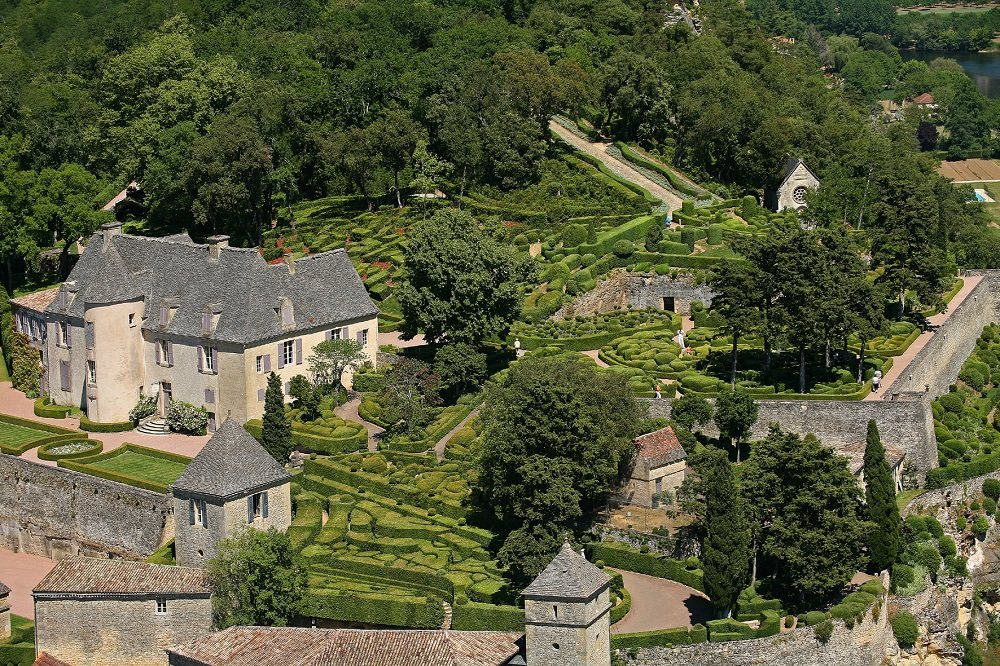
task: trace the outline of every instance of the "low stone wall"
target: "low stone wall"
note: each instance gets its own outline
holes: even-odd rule
[[[165,531],[172,531],[172,514],[168,495],[153,492],[61,468],[42,465],[13,456],[0,454],[0,547],[16,551],[23,551],[56,559],[77,554],[131,558],[145,558],[161,544]]]
[[[774,400],[759,400],[759,418],[751,436],[755,438],[766,436],[770,423],[778,423],[784,430],[803,435],[812,433],[824,443],[834,447],[865,441],[868,421],[873,419],[878,425],[884,444],[906,450],[906,460],[912,463],[920,480],[927,470],[937,466],[937,453],[929,398],[923,394],[893,401]],[[670,399],[647,399],[649,417],[670,417]],[[704,431],[711,436],[717,436],[717,430],[712,425]]]
[[[706,284],[696,284],[692,276],[680,273],[675,277],[653,273],[630,273],[619,269],[612,272],[592,290],[580,295],[570,303],[562,307],[552,318],[557,320],[575,316],[583,316],[608,312],[628,306],[636,308],[664,309],[664,298],[672,298],[674,302],[673,311],[683,315],[690,315],[692,301],[699,301],[707,307],[711,304],[714,294]]]
[[[1000,470],[969,479],[934,490],[925,492],[911,500],[904,508],[902,512],[903,517],[915,513],[922,513],[926,510],[935,507],[943,506],[949,503],[956,504],[981,495],[984,481],[990,478],[1000,478]]]
[[[660,647],[639,649],[634,657],[624,650],[617,651],[624,663],[637,666],[689,666],[693,664],[708,666],[872,666],[882,663],[884,657],[898,650],[888,619],[888,605],[882,602],[877,618],[873,618],[871,612],[866,613],[863,620],[849,630],[841,620],[834,620],[834,631],[826,644],[821,644],[815,637],[814,629],[807,627],[765,638],[717,643],[706,643],[672,648]]]

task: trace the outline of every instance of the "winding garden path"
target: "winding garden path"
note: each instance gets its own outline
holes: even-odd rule
[[[653,181],[635,169],[626,162],[617,159],[606,152],[611,143],[593,143],[579,137],[555,121],[550,121],[549,128],[561,139],[575,148],[598,159],[610,170],[617,175],[647,190],[654,196],[660,199],[671,211],[680,209],[682,204],[682,198],[670,190]]]
[[[378,450],[378,440],[385,431],[382,427],[367,421],[359,415],[359,408],[361,401],[361,397],[356,395],[350,398],[348,402],[335,408],[333,413],[337,416],[346,420],[360,423],[365,426],[368,432],[368,450],[373,452]]]
[[[894,381],[908,371],[909,366],[917,355],[928,343],[933,336],[938,334],[936,330],[926,330],[907,348],[904,353],[894,358],[892,368],[883,376],[879,393],[869,393],[863,400],[871,400],[888,399],[887,396],[891,395],[891,387]],[[982,280],[982,276],[963,276],[964,284],[949,303],[946,311],[929,317],[927,321],[935,329],[945,323],[953,311],[963,302]]]
[[[455,433],[464,427],[474,418],[479,414],[480,408],[476,407],[464,419],[444,436],[435,446],[435,452],[436,456],[439,461],[444,460],[444,456],[447,443],[449,442]]]
[[[641,632],[689,626],[712,619],[713,613],[711,603],[705,594],[694,589],[670,580],[627,571],[618,570],[622,575],[625,589],[631,594],[632,604],[628,613],[610,629],[613,634]]]

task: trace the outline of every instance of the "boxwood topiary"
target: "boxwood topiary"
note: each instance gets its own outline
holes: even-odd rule
[[[905,648],[912,647],[919,636],[919,630],[916,619],[909,611],[901,609],[892,617],[891,622],[893,633],[900,646]]]

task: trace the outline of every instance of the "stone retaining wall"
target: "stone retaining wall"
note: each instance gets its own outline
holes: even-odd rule
[[[592,290],[578,296],[570,303],[562,307],[552,318],[558,320],[574,316],[583,316],[608,312],[628,306],[635,308],[663,309],[664,298],[674,298],[673,311],[683,315],[690,315],[692,301],[699,301],[707,307],[711,304],[714,294],[706,284],[697,284],[690,275],[680,273],[675,277],[650,273],[630,273],[619,269],[612,272]]]
[[[866,613],[863,620],[849,630],[841,620],[834,620],[834,631],[826,644],[821,644],[815,637],[815,629],[807,627],[765,638],[717,643],[706,643],[670,648],[663,647],[639,649],[634,658],[626,651],[620,650],[619,655],[626,664],[637,666],[689,666],[693,664],[709,666],[867,666],[881,664],[885,656],[898,650],[888,619],[888,607],[883,598],[877,618],[873,618],[870,611]]]
[[[0,453],[0,547],[16,551],[22,551],[57,559],[76,554],[130,558],[144,558],[161,545],[165,532],[172,531],[172,514],[168,495],[145,490],[57,467],[48,466]]]

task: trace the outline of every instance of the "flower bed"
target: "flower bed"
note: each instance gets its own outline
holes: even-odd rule
[[[103,449],[103,442],[96,440],[82,439],[78,441],[62,441],[52,442],[39,447],[37,454],[40,459],[54,461],[92,456],[101,453]]]

